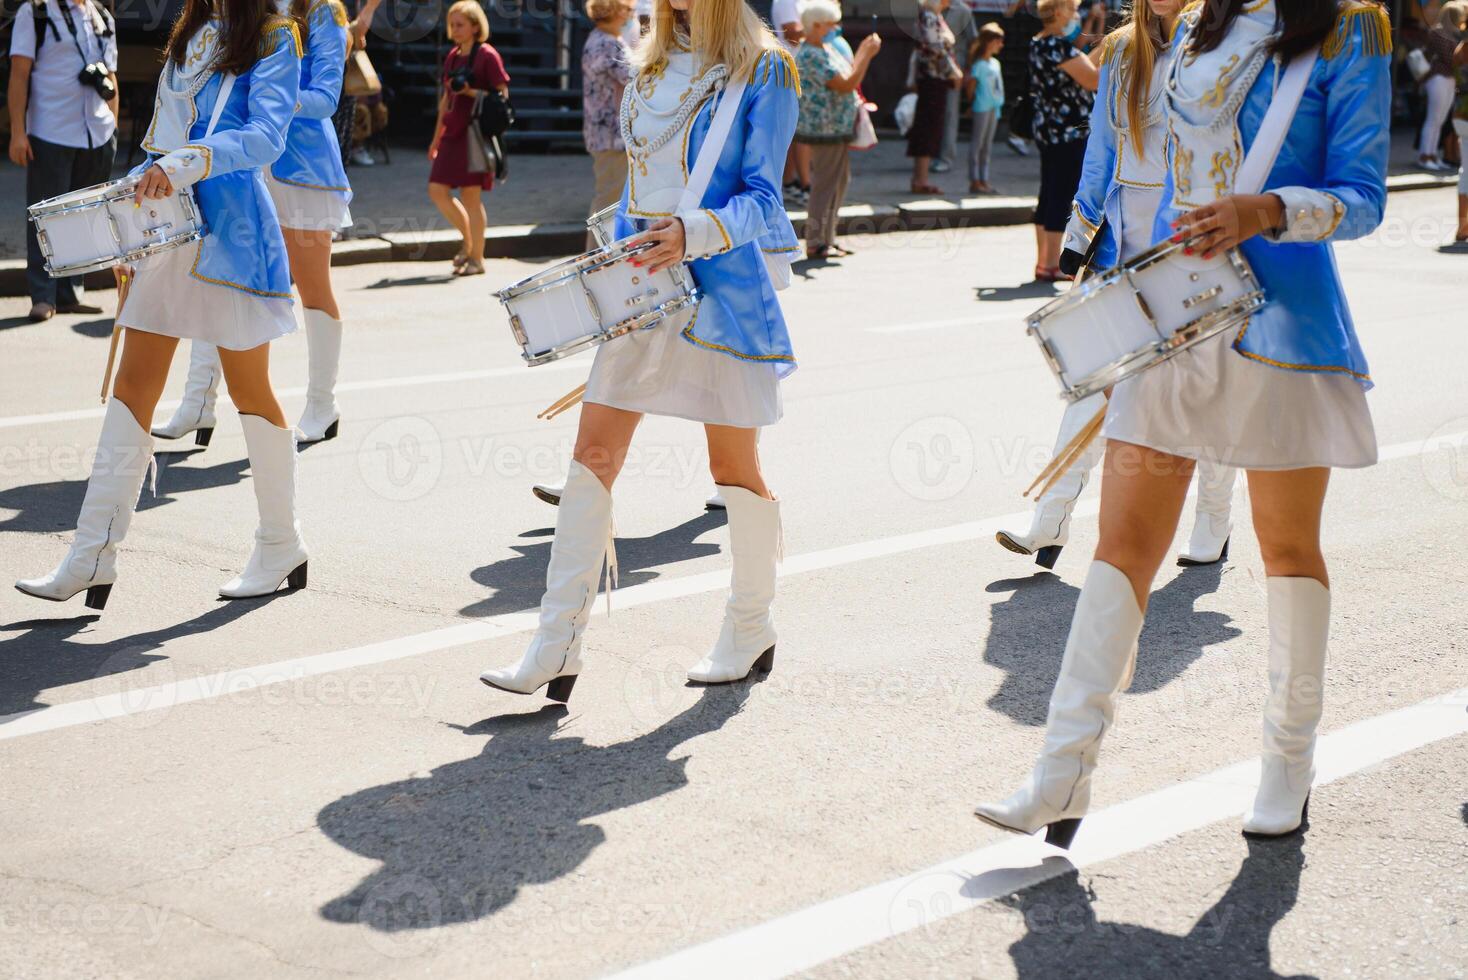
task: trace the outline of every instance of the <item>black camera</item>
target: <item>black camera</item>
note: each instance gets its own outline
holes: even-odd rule
[[[466,88],[470,86],[472,73],[470,68],[466,67],[453,71],[449,77],[449,86],[452,91],[456,92],[461,92]]]
[[[116,88],[110,76],[110,71],[104,62],[95,62],[85,66],[79,74],[78,79],[81,84],[91,87],[105,101],[111,101],[116,95]]]

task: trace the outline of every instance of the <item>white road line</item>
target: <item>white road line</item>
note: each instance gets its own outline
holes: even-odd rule
[[[537,622],[534,610],[506,614],[344,650],[229,671],[0,716],[0,740],[16,738],[250,690],[272,684],[421,655],[482,640],[532,630]],[[786,558],[779,568],[780,578],[929,548],[987,538],[1003,527],[1026,526],[1032,513],[1026,510],[982,520],[851,544]],[[728,571],[720,570],[617,589],[613,601],[618,608],[629,608],[724,589],[728,584]],[[1403,459],[1444,448],[1461,448],[1468,441],[1468,430],[1382,448],[1381,459]],[[1088,517],[1097,513],[1099,502],[1093,497],[1077,504],[1074,516]]]
[[[514,367],[476,370],[386,378],[340,383],[337,387],[338,392],[372,390],[463,382],[515,376],[528,377],[527,368],[522,365]],[[13,428],[29,425],[102,418],[105,413],[105,406],[91,408],[20,416],[0,417],[0,429]],[[556,361],[537,367],[535,376],[542,376],[553,371],[576,369],[584,371],[589,369],[589,364],[579,356],[569,359]],[[277,397],[300,396],[306,394],[306,387],[276,389]],[[178,400],[159,402],[157,413],[170,412],[180,404]]]
[[[1060,851],[1035,838],[1014,837],[915,872],[780,917],[615,974],[614,980],[776,978],[809,969],[867,946],[918,929],[1072,870],[1133,853],[1244,812],[1258,783],[1258,759],[1229,766],[1086,816],[1071,851]],[[1317,787],[1356,773],[1438,741],[1468,734],[1468,687],[1392,713],[1359,722],[1319,737],[1316,753]],[[955,807],[979,802],[955,799]]]

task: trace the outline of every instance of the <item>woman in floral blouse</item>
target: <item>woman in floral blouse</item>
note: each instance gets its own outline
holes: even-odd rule
[[[625,149],[619,130],[618,115],[624,89],[631,77],[629,60],[630,50],[622,32],[635,10],[635,0],[586,0],[586,14],[595,24],[583,48],[581,63],[583,82],[583,135],[586,148],[593,160],[594,186],[591,215],[618,202],[626,179],[627,167]],[[588,235],[588,247],[595,245]]]
[[[795,140],[811,147],[811,188],[805,234],[808,259],[823,259],[833,250],[843,255],[849,252],[835,243],[838,213],[848,185],[850,169],[849,145],[854,135],[860,99],[856,92],[882,42],[875,33],[868,35],[859,45],[851,62],[826,39],[843,15],[834,0],[807,0],[800,13],[804,35],[795,60],[801,82],[800,111]]]
[[[913,159],[912,192],[920,194],[942,194],[942,190],[929,182],[929,164],[941,151],[949,90],[962,85],[963,74],[954,57],[956,39],[942,16],[951,4],[951,0],[922,0],[916,28],[916,77],[917,105],[908,135],[908,156]]]
[[[1035,216],[1037,248],[1036,281],[1051,282],[1070,279],[1058,270],[1062,239],[1071,211],[1071,205],[1079,185],[1090,128],[1089,120],[1099,79],[1099,68],[1064,36],[1078,9],[1076,0],[1039,0],[1037,7],[1045,27],[1032,41],[1028,55],[1034,104],[1033,136],[1041,156],[1041,184]]]

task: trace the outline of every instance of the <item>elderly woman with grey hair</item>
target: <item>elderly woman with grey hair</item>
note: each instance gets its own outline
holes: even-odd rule
[[[849,146],[856,128],[860,100],[857,92],[882,41],[874,32],[861,41],[851,61],[826,40],[843,16],[834,0],[809,0],[802,8],[801,18],[804,36],[795,59],[801,82],[800,111],[795,140],[811,148],[811,191],[805,232],[807,259],[823,259],[833,250],[846,254],[835,242],[838,213],[847,188],[850,170]]]

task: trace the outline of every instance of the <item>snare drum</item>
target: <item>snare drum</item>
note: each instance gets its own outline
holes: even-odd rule
[[[128,177],[92,186],[42,201],[28,208],[48,273],[53,277],[77,275],[129,263],[143,257],[185,245],[203,238],[204,225],[191,188],[180,188],[168,197],[144,200],[138,208],[133,201],[139,177]]]
[[[614,229],[618,205],[613,204],[591,215],[586,222],[589,231],[598,246],[609,246],[616,240]]]
[[[600,248],[558,264],[495,293],[509,315],[511,329],[527,363],[533,366],[564,358],[639,329],[651,328],[672,314],[698,304],[699,293],[686,266],[680,263],[651,275],[645,267],[632,266],[629,257],[653,247],[647,244],[633,247],[623,242]]]
[[[1236,248],[1208,260],[1183,253],[1188,243],[1163,242],[1119,266],[1085,280],[1028,318],[1028,332],[1037,339],[1048,364],[1061,384],[1063,396],[1073,402],[1085,398],[1240,323],[1266,303],[1263,293],[1243,254]]]

